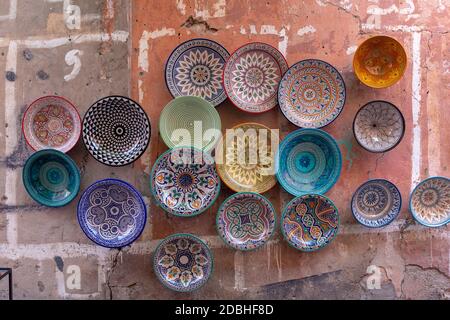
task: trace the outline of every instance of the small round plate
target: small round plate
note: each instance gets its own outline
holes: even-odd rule
[[[155,250],[153,263],[154,271],[157,277],[163,285],[172,290],[180,292],[191,292],[197,290],[207,282],[213,271],[213,257],[211,252],[207,245],[199,238],[190,234],[175,234],[164,239]]]
[[[277,94],[279,83],[283,75],[287,71],[288,67],[287,62],[281,53],[273,47],[264,43],[254,42],[245,45],[236,50],[230,57],[225,66],[224,75],[224,85],[225,91],[228,97],[235,106],[244,111],[252,113],[260,113],[268,111],[275,107],[278,103]]]
[[[374,36],[364,41],[358,48],[354,56],[353,63],[354,72],[360,81],[369,87],[378,88],[386,88],[398,82],[402,77],[406,69],[407,63],[407,56],[403,47],[396,39],[386,36]]]
[[[34,200],[42,205],[50,207],[61,207],[70,203],[78,194],[80,187],[80,175],[78,167],[70,157],[59,151],[51,149],[47,149],[36,152],[27,160],[23,169],[23,181],[25,188],[28,193]]]
[[[276,166],[277,178],[279,182],[285,190],[295,196],[311,193],[324,194],[334,186],[340,175],[342,167],[342,156],[337,143],[333,137],[324,131],[317,129],[300,129],[291,133],[281,142],[278,153]]]
[[[249,193],[238,193],[233,195],[223,202],[217,213],[216,224],[218,232],[226,244],[237,250],[249,251],[263,246],[270,238],[273,234],[275,230],[275,211],[272,205],[267,198],[256,193]]]
[[[346,89],[344,81],[338,70],[328,63],[317,59],[309,59],[298,62],[294,65],[285,73],[279,87],[278,94],[279,103],[281,110],[287,119],[298,127],[307,128],[320,128],[326,126],[337,118],[343,109],[346,101]]]
[[[166,84],[173,97],[188,96],[197,96],[203,98],[209,102],[215,107],[222,103],[227,98],[223,88],[222,80],[222,76],[225,64],[229,57],[228,51],[218,43],[214,41],[206,39],[193,39],[180,44],[171,54],[166,64],[165,70]]]
[[[211,207],[216,200],[220,192],[220,179],[215,168],[214,161],[211,156],[197,149],[191,148],[175,148],[164,153],[158,158],[153,167],[150,180],[151,188],[152,192],[157,203],[167,212],[176,216],[185,217],[192,217],[200,214]]]
[[[289,244],[293,247],[301,251],[310,252],[318,250],[326,246],[335,238],[338,233],[340,219],[339,218],[338,210],[332,201],[325,196],[314,194],[308,194],[293,199],[285,208],[282,216],[281,225],[282,234]]]
[[[160,115],[159,126],[160,134],[163,141],[169,148],[180,147],[189,147],[191,146],[208,151],[212,150],[216,145],[221,135],[221,121],[220,116],[216,109],[207,101],[199,97],[189,96],[176,98],[167,104]]]
[[[401,194],[397,187],[392,183],[383,179],[375,179],[368,181],[359,187],[353,196],[351,204],[352,213],[358,222],[367,227],[376,228],[385,226],[391,223],[399,214],[401,210],[402,202]]]
[[[150,140],[151,130],[151,125],[148,117],[140,105],[127,97],[117,96],[110,96],[102,99],[93,104],[89,109],[86,114],[83,121],[83,140],[87,149],[96,160],[106,165],[114,167],[124,166],[132,163],[138,159],[146,150]]]
[[[22,130],[26,141],[31,148],[36,151],[47,149],[54,149],[65,153],[72,149],[78,141],[81,133],[81,122],[79,114],[77,110],[73,104],[64,98],[56,96],[46,96],[38,99],[31,104],[27,109],[24,114],[22,122]]]
[[[147,218],[146,206],[139,192],[131,185],[126,182],[115,179],[104,179],[96,182],[87,188],[84,192],[78,203],[77,212],[78,221],[82,230],[90,240],[101,246],[109,248],[121,248],[129,245],[139,238],[145,227]]]
[[[353,124],[353,129],[356,140],[363,148],[370,152],[380,153],[389,151],[396,147],[401,141],[404,135],[405,129],[405,121],[403,116],[399,109],[391,103],[384,101],[372,101],[361,108],[356,115]]]
[[[416,186],[411,195],[409,205],[411,213],[416,220],[423,225],[430,227],[439,227],[445,225],[450,222],[450,179],[445,177],[431,177],[424,180]]]
[[[279,144],[279,137],[277,132],[261,124],[255,123],[242,123],[227,131],[225,136],[216,149],[216,164],[219,175],[224,183],[231,189],[236,192],[250,192],[263,193],[271,189],[276,185],[275,169],[275,156],[276,148]]]

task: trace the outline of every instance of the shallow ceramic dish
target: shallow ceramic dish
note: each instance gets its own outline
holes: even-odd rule
[[[222,103],[227,98],[223,88],[222,77],[225,64],[229,57],[228,51],[218,43],[214,41],[206,39],[192,39],[183,43],[176,47],[170,56],[166,64],[165,70],[166,84],[173,97],[188,96],[197,96],[203,98],[209,102],[215,107]]]
[[[223,182],[231,189],[236,192],[250,192],[263,193],[269,190],[276,185],[275,168],[275,155],[276,149],[279,144],[279,137],[277,132],[261,124],[255,123],[242,123],[227,131],[225,136],[216,149],[216,162],[217,170]]]
[[[389,102],[383,101],[371,101],[360,109],[355,117],[353,124],[353,129],[356,140],[363,148],[370,152],[386,152],[396,147],[401,141],[404,135],[405,129],[405,121],[402,114],[398,108]]]
[[[147,216],[145,204],[139,192],[131,185],[123,181],[115,179],[104,179],[96,182],[86,189],[79,201],[77,209],[77,213],[78,221],[82,230],[90,240],[101,246],[109,248],[121,248],[129,245],[139,238],[145,227]]]
[[[31,148],[37,151],[45,149],[54,149],[65,153],[72,149],[78,141],[81,133],[81,122],[79,114],[77,110],[73,104],[64,98],[56,96],[46,96],[38,99],[31,104],[27,109],[24,114],[22,122],[22,130],[26,141]]]
[[[282,54],[275,48],[265,43],[254,42],[245,45],[236,50],[230,57],[226,64],[223,77],[225,91],[228,97],[236,107],[244,111],[252,113],[260,113],[265,112],[275,107],[278,103],[277,94],[279,83],[283,75],[288,70],[288,65]]]
[[[402,202],[401,194],[394,184],[384,179],[375,179],[368,181],[359,187],[353,196],[351,204],[352,213],[356,220],[363,225],[369,227],[376,228],[385,226],[391,223],[399,214],[401,210]]]
[[[196,290],[203,286],[211,276],[213,269],[213,257],[211,252],[207,245],[199,238],[190,234],[175,234],[164,239],[155,250],[153,263],[154,271],[157,277],[163,285],[172,290],[180,292],[191,292]]]
[[[251,193],[246,192],[233,195],[223,202],[217,213],[216,222],[217,229],[219,234],[226,244],[235,249],[246,251],[255,249],[261,247],[268,241],[275,231],[275,211],[272,205],[267,198],[256,193]]]
[[[37,202],[45,206],[52,207],[61,207],[70,203],[78,194],[80,187],[80,175],[78,167],[70,157],[59,151],[51,149],[37,151],[27,160],[23,169],[23,182],[26,190],[31,197]]]
[[[338,210],[331,200],[324,196],[315,194],[307,194],[294,199],[288,204],[284,210],[281,221],[281,229],[284,237],[291,246],[301,251],[310,252],[318,250],[326,246],[336,237],[339,227],[339,217]]]
[[[137,160],[146,150],[150,140],[151,130],[151,125],[148,117],[140,105],[127,97],[117,96],[110,96],[102,99],[93,104],[89,109],[86,114],[83,121],[83,140],[87,149],[94,158],[105,165],[116,167],[123,166],[130,164]]]
[[[324,131],[317,129],[300,129],[291,133],[281,142],[278,153],[276,166],[277,178],[279,182],[285,190],[295,196],[311,193],[323,194],[332,188],[337,181],[340,175],[342,167],[342,156],[339,148],[334,138]]]
[[[326,126],[339,116],[344,107],[346,99],[346,89],[344,81],[340,73],[333,66],[326,62],[315,59],[309,59],[298,62],[294,65],[285,73],[279,87],[278,94],[279,105],[283,113],[287,119],[298,127],[307,128],[320,128]]]
[[[220,191],[220,179],[215,168],[214,161],[211,156],[197,149],[191,148],[175,148],[165,152],[158,158],[153,167],[150,180],[151,188],[152,192],[157,203],[166,211],[176,216],[187,217],[197,216],[209,208],[216,200]]]
[[[191,146],[208,151],[212,150],[216,145],[221,134],[221,121],[220,116],[216,109],[208,102],[202,98],[190,96],[176,98],[167,104],[160,115],[159,128],[161,137],[166,145],[170,148]]]
[[[353,63],[354,72],[360,81],[369,87],[378,88],[386,88],[398,82],[402,77],[405,71],[407,64],[407,56],[403,47],[396,39],[386,36],[374,36],[363,42],[358,48],[354,56]]]
[[[411,213],[416,220],[423,225],[430,227],[440,227],[450,222],[450,179],[445,177],[431,177],[424,180],[416,186],[411,195],[409,205]]]

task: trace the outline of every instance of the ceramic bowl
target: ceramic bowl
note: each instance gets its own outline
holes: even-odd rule
[[[151,188],[152,192],[157,204],[170,214],[182,217],[192,217],[200,214],[209,208],[216,200],[219,194],[221,185],[220,180],[215,168],[214,161],[211,156],[195,148],[175,148],[165,152],[158,158],[153,167],[150,180]]]
[[[400,214],[402,203],[401,193],[393,183],[383,179],[375,179],[368,181],[359,187],[352,197],[351,207],[353,215],[358,222],[367,227],[376,228],[385,226],[391,223]]]
[[[83,124],[83,140],[87,149],[96,160],[106,165],[116,167],[124,166],[132,163],[138,159],[146,150],[150,140],[151,130],[151,124],[145,112],[139,104],[128,98],[119,96],[109,96],[98,101],[91,106],[84,117]]]
[[[375,88],[385,88],[391,86],[401,79],[405,71],[407,64],[407,56],[403,47],[396,39],[386,36],[374,36],[363,42],[358,48],[354,56],[353,63],[354,71],[359,80],[367,86]]]
[[[169,148],[180,147],[189,147],[191,146],[208,151],[212,150],[216,145],[221,134],[221,121],[220,116],[216,109],[207,101],[202,98],[191,96],[176,98],[166,105],[160,115],[159,128],[161,137],[164,142]]]
[[[389,102],[383,101],[372,101],[361,108],[356,115],[353,124],[353,129],[356,140],[363,148],[370,152],[380,153],[389,151],[396,147],[401,141],[404,135],[405,129],[405,121],[402,114],[398,108]]]
[[[179,292],[191,292],[196,290],[203,286],[209,279],[213,271],[213,257],[211,252],[207,245],[199,238],[190,234],[175,234],[164,239],[155,250],[153,262],[154,272],[163,285],[172,290]]]
[[[173,97],[188,96],[198,96],[210,102],[213,106],[217,106],[227,99],[226,95],[223,88],[222,80],[222,76],[225,64],[229,57],[228,51],[221,45],[214,41],[206,39],[192,39],[183,43],[176,47],[169,57],[165,69],[165,77],[167,86]]]
[[[61,207],[70,203],[78,194],[80,187],[80,175],[78,167],[70,157],[59,151],[51,149],[47,149],[36,152],[27,160],[23,169],[23,181],[25,188],[28,193],[34,200],[42,205],[50,207]]]
[[[256,193],[251,193],[246,192],[233,195],[223,202],[217,213],[216,222],[217,229],[219,234],[226,244],[235,249],[246,251],[255,249],[264,245],[274,233],[276,224],[275,219],[275,211],[272,205],[267,198]]]
[[[81,131],[81,122],[79,114],[77,110],[73,104],[64,98],[56,96],[44,96],[31,103],[25,112],[22,121],[22,130],[26,141],[31,148],[36,151],[47,149],[54,149],[66,153],[75,146],[79,139]]]
[[[126,182],[115,179],[104,179],[96,182],[87,188],[84,192],[78,203],[77,212],[78,221],[82,230],[90,240],[101,246],[109,248],[121,248],[129,245],[139,238],[145,227],[147,218],[146,207],[141,195],[135,188]]]
[[[335,139],[330,135],[324,131],[317,129],[300,129],[291,133],[281,142],[278,153],[276,171],[277,178],[279,182],[285,190],[295,196],[311,193],[323,194],[332,188],[337,181],[340,175],[342,167],[342,155]]]
[[[264,43],[254,42],[245,45],[236,50],[230,57],[226,64],[223,77],[225,91],[228,97],[235,106],[244,111],[252,113],[260,113],[268,111],[275,107],[278,103],[277,94],[279,83],[282,77],[288,68],[288,64],[282,54],[276,48]]]
[[[282,233],[286,241],[293,247],[301,251],[310,252],[318,250],[326,246],[336,237],[339,227],[339,217],[338,210],[332,201],[325,196],[314,194],[307,194],[294,199],[288,204],[284,210],[281,221],[281,227]]]
[[[278,99],[281,110],[287,119],[298,127],[307,128],[320,128],[326,126],[338,117],[344,107],[346,99],[346,89],[344,81],[338,70],[328,63],[317,59],[307,59],[299,62],[292,66],[285,74],[280,84],[278,92]]]
[[[430,227],[440,227],[450,222],[450,179],[445,177],[431,177],[424,180],[416,186],[411,195],[409,205],[411,213],[416,220],[423,225]]]
[[[236,192],[250,192],[263,193],[269,190],[276,185],[275,168],[275,156],[276,150],[279,144],[279,137],[277,131],[271,129],[261,124],[255,123],[242,123],[227,131],[225,136],[216,149],[216,162],[217,170],[223,182],[231,189]]]

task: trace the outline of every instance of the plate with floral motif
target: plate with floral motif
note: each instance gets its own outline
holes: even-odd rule
[[[162,154],[154,164],[151,174],[150,182],[153,195],[158,205],[167,212],[176,216],[185,217],[192,217],[200,214],[213,205],[219,194],[221,185],[219,176],[216,171],[213,158],[208,154],[194,148],[184,148],[182,147],[169,150]]]
[[[245,45],[236,50],[230,57],[225,66],[223,77],[225,91],[228,97],[235,106],[244,111],[251,113],[260,113],[268,111],[275,107],[278,103],[277,91],[281,79],[289,67],[283,55],[276,48],[264,43],[254,42]]]
[[[163,285],[172,290],[179,292],[191,292],[197,290],[207,282],[213,271],[213,257],[209,248],[202,240],[195,236],[190,234],[176,234],[166,238],[160,243],[155,251],[153,262],[154,272]]]
[[[167,62],[165,70],[166,84],[173,97],[188,96],[197,96],[206,100],[216,107],[227,99],[223,88],[222,77],[224,66],[229,57],[228,51],[221,45],[214,41],[206,39],[191,39],[181,44],[174,49]]]

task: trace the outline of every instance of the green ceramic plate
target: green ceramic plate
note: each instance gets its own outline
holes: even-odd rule
[[[208,151],[212,150],[220,138],[221,130],[221,120],[219,114],[213,106],[208,102],[200,97],[188,96],[176,98],[166,105],[160,116],[159,127],[161,137],[165,143],[170,148],[191,146]]]

